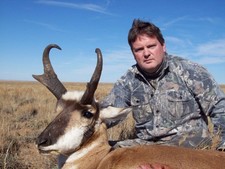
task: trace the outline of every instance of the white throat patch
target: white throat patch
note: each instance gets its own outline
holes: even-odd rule
[[[66,162],[72,162],[81,158],[85,155],[89,153],[94,148],[98,145],[98,143],[94,143],[78,152],[73,153],[67,160]]]
[[[86,127],[80,128],[75,128],[73,127],[64,135],[59,138],[56,143],[50,146],[44,147],[43,149],[48,151],[49,150],[57,150],[59,153],[64,152],[71,152],[71,150],[74,150],[81,145],[84,134],[86,131],[87,130]]]

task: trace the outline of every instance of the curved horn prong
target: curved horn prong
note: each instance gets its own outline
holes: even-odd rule
[[[81,103],[84,104],[91,104],[93,100],[95,91],[96,91],[101,75],[103,63],[102,54],[100,49],[98,48],[97,47],[95,51],[97,54],[97,63],[95,69],[95,70],[89,83],[87,83],[86,91],[85,92],[81,100]]]
[[[61,98],[62,94],[63,94],[67,91],[65,87],[63,85],[59,80],[56,75],[50,61],[49,57],[49,53],[52,48],[56,48],[60,50],[62,49],[57,45],[55,44],[49,44],[45,49],[43,53],[43,58],[44,74],[40,75],[32,75],[33,77],[34,78],[48,88],[55,96],[58,100]]]

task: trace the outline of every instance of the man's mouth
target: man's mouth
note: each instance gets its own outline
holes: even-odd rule
[[[148,63],[146,64],[152,63],[153,60],[151,59],[147,59],[149,60],[144,60],[144,63]]]

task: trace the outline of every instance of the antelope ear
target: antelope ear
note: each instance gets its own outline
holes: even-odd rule
[[[129,113],[131,112],[132,108],[120,108],[109,106],[105,108],[101,108],[100,113],[100,119],[108,125],[106,126],[108,126],[112,127],[111,126],[115,125],[126,118]]]

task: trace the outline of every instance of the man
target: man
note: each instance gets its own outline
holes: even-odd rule
[[[114,106],[115,107],[132,107],[133,111],[133,116],[136,123],[135,126],[137,139],[118,141],[115,147],[133,146],[139,144],[163,144],[189,147],[210,146],[214,135],[221,135],[217,149],[225,149],[225,95],[213,78],[202,66],[182,58],[175,56],[168,55],[166,51],[166,44],[159,28],[153,24],[148,22],[139,20],[134,20],[128,35],[128,42],[136,62],[115,84],[111,92],[101,103],[102,107]],[[213,124],[213,128],[211,131],[208,124]],[[107,125],[111,126],[117,122],[112,122]]]

